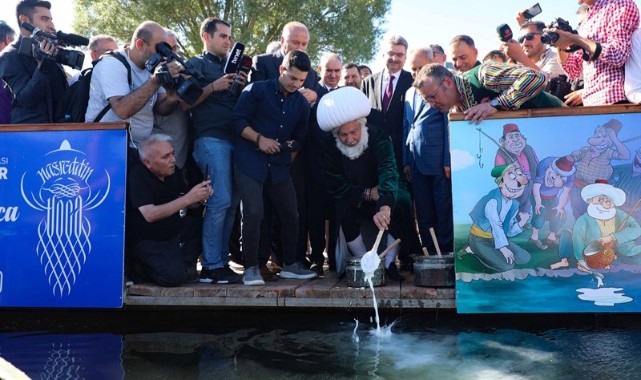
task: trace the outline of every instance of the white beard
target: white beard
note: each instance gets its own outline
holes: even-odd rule
[[[361,156],[368,147],[368,130],[366,126],[362,126],[361,135],[361,139],[356,145],[351,147],[344,144],[335,136],[336,146],[339,151],[350,159],[354,160]]]
[[[617,208],[613,207],[609,209],[604,209],[599,205],[593,204],[589,204],[587,208],[587,212],[589,216],[598,220],[605,221],[610,219],[614,217],[616,213],[616,209]]]

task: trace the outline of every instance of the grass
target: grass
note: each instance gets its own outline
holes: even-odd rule
[[[550,265],[560,260],[558,253],[558,246],[551,245],[545,250],[541,250],[529,241],[532,231],[526,229],[523,233],[508,239],[528,251],[531,255],[531,259],[528,263],[520,265],[516,265],[514,269],[525,269],[544,268],[549,269]],[[495,273],[495,271],[481,264],[477,258],[472,254],[467,254],[460,258],[456,255],[455,266],[456,272],[475,273]],[[467,224],[461,225],[454,225],[455,245],[455,252],[461,251],[468,243],[468,238],[471,225]],[[542,241],[548,236],[547,223],[539,233]]]

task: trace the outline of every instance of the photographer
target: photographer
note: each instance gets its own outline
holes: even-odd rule
[[[545,23],[538,21],[527,21],[520,24],[520,35],[518,42],[513,40],[503,43],[502,50],[512,60],[521,65],[543,73],[548,81],[565,73],[558,62],[557,53],[541,41],[541,36],[545,27]],[[517,21],[522,20],[518,16]],[[519,16],[523,15],[520,12]]]
[[[194,157],[199,167],[212,181],[212,185],[216,190],[209,200],[204,217],[203,240],[203,257],[200,281],[218,284],[235,283],[241,279],[228,267],[228,241],[230,237],[239,197],[233,185],[232,158],[235,134],[232,128],[232,113],[240,93],[230,93],[229,90],[234,80],[235,74],[225,74],[224,69],[231,46],[231,27],[228,22],[211,16],[201,23],[200,32],[204,51],[202,55],[191,58],[188,62],[200,76],[199,84],[203,89],[203,93],[191,110],[192,127],[195,132]],[[241,71],[236,79],[242,88],[247,79],[247,74]]]
[[[134,148],[144,138],[150,135],[153,128],[154,110],[163,116],[173,112],[178,101],[178,96],[174,90],[165,90],[158,79],[160,67],[153,74],[146,70],[145,62],[155,53],[155,45],[160,42],[166,42],[167,36],[166,30],[160,25],[152,21],[145,21],[138,26],[134,32],[130,46],[118,51],[125,59],[129,68],[124,65],[119,59],[111,56],[106,56],[95,67],[92,74],[90,96],[85,118],[86,122],[93,122],[105,107],[109,104],[111,108],[99,122],[129,122],[131,138],[130,147]],[[178,62],[172,61],[167,64],[167,69],[172,77],[179,77],[182,67]],[[131,78],[131,87],[129,83],[129,74]]]
[[[0,75],[10,88],[13,94],[13,108],[11,112],[11,123],[18,124],[53,123],[59,102],[64,98],[65,92],[68,86],[66,76],[62,66],[54,60],[58,47],[48,39],[42,38],[37,47],[33,46],[30,38],[31,32],[21,27],[19,40],[5,48],[0,56]],[[17,21],[20,26],[26,22],[43,31],[52,34],[56,33],[50,10],[51,4],[47,1],[24,0],[19,2],[16,8]],[[23,50],[30,54],[21,54],[20,46],[24,43]]]
[[[10,123],[12,96],[11,92],[4,80],[0,79],[0,124],[6,124]],[[0,52],[14,40],[15,36],[15,31],[4,21],[0,19]]]
[[[639,27],[639,9],[633,0],[583,0],[589,7],[588,14],[582,22],[576,34],[557,29],[550,30],[560,35],[554,45],[559,49],[559,60],[564,70],[570,78],[577,78],[582,72],[584,77],[584,89],[582,95],[583,104],[587,106],[604,105],[627,102],[624,90],[624,65],[631,52],[631,35]],[[562,50],[572,45],[577,45],[582,49],[570,54]]]

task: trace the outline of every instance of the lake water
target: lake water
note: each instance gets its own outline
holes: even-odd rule
[[[382,311],[381,320],[392,332],[378,336],[374,335],[373,310],[327,310],[315,311],[253,309],[244,311],[168,310],[142,311],[71,311],[41,310],[0,312],[0,355],[35,379],[373,379],[638,379],[640,371],[641,333],[635,315],[585,314],[458,315],[453,312],[432,312]]]

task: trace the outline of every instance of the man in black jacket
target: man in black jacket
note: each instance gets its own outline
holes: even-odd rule
[[[59,102],[63,100],[65,92],[68,86],[66,76],[62,66],[55,61],[55,57],[58,47],[45,38],[40,41],[32,40],[39,45],[34,47],[28,38],[32,33],[21,27],[19,39],[4,50],[0,56],[0,75],[12,91],[14,100],[11,115],[11,124],[21,124],[50,123],[55,121],[56,112]],[[51,6],[50,2],[46,1],[23,0],[18,3],[16,10],[17,21],[19,25],[26,22],[43,31],[52,34],[56,33],[50,10]]]

